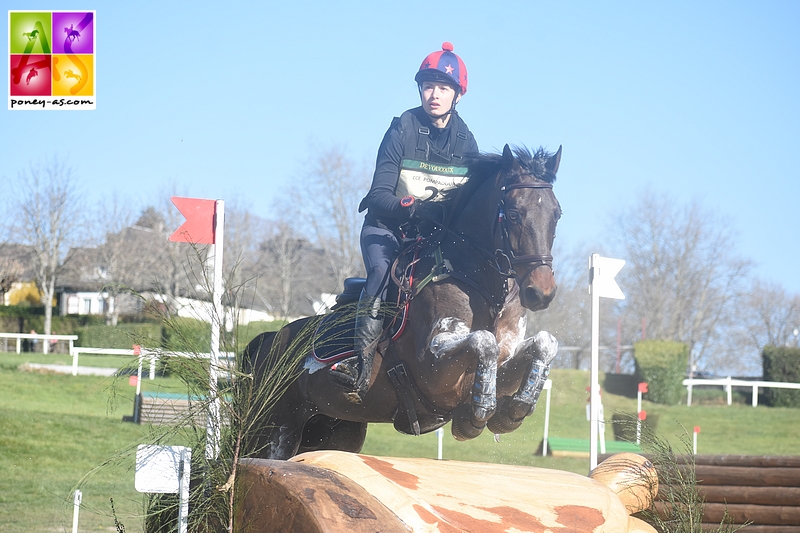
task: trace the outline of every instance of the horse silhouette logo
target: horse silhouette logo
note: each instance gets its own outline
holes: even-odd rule
[[[39,31],[35,29],[30,32],[26,33],[23,33],[23,36],[27,37],[29,42],[33,41],[37,38]]]
[[[74,30],[73,27],[73,23],[72,25],[71,23],[69,28],[64,27],[64,32],[67,33],[67,38],[70,42],[74,42],[77,37],[78,42],[79,40],[80,42],[80,33],[78,30]]]
[[[79,83],[82,77],[78,74],[74,73],[71,69],[67,69],[64,73],[64,77],[67,78],[71,78],[77,80]]]
[[[29,85],[30,82],[33,78],[38,76],[38,71],[33,67],[32,66],[26,78],[26,85]]]

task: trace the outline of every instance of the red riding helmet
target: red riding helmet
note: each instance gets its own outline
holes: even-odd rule
[[[437,51],[430,54],[423,61],[418,72],[415,77],[415,81],[420,84],[424,81],[444,82],[455,86],[463,96],[467,91],[467,86],[468,82],[466,66],[459,56],[453,53],[454,46],[449,42],[442,43],[442,51]]]

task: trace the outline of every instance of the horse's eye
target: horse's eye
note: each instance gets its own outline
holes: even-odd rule
[[[517,211],[508,211],[506,216],[509,221],[513,223],[517,223],[519,222],[521,217]]]

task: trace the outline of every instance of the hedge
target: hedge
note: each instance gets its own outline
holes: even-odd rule
[[[98,325],[79,328],[74,332],[78,335],[77,346],[88,347],[125,349],[129,349],[135,344],[148,348],[157,348],[161,346],[162,340],[162,326],[157,323],[132,323],[113,326]]]
[[[800,383],[800,348],[766,346],[762,352],[763,376],[764,381]],[[777,407],[800,407],[800,390],[771,388],[766,388],[764,392],[765,401],[769,405]]]
[[[684,378],[688,362],[688,345],[675,341],[648,340],[634,343],[634,356],[636,368],[636,373],[642,381],[648,383],[648,392],[644,397],[650,401],[667,405],[674,405],[680,402],[683,392],[682,382]]]

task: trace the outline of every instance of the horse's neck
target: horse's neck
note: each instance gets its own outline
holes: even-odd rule
[[[470,240],[472,244],[487,250],[494,250],[494,231],[498,206],[500,199],[500,191],[495,187],[495,178],[488,178],[470,197],[454,222],[451,228]]]

